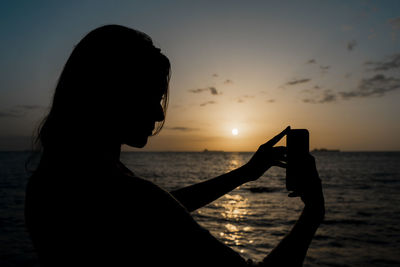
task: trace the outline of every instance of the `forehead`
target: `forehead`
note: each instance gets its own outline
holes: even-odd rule
[[[128,85],[123,86],[123,91],[122,96],[123,100],[128,101],[136,100],[139,101],[159,101],[166,95],[167,91],[167,86],[149,81],[145,82],[140,82],[142,83],[135,82]]]
[[[116,75],[117,79],[118,88],[122,88],[129,97],[139,96],[146,97],[155,97],[160,98],[165,95],[168,89],[168,82],[169,78],[168,74],[161,70],[159,66],[150,65],[146,64],[133,64],[130,66],[124,66],[122,71],[121,71]]]

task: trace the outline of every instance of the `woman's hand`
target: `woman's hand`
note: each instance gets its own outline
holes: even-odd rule
[[[300,190],[296,194],[300,196],[305,205],[305,211],[310,215],[316,219],[322,221],[325,214],[324,199],[321,182],[316,166],[315,159],[310,153],[304,160],[304,167],[301,171],[302,182]],[[297,196],[295,195],[288,195],[291,196]]]
[[[285,168],[287,162],[286,155],[287,151],[286,147],[281,146],[277,147],[272,147],[277,143],[287,134],[290,129],[290,125],[287,128],[267,142],[259,147],[259,148],[256,152],[252,157],[249,162],[242,167],[244,171],[246,176],[248,177],[249,181],[253,181],[257,179],[271,167],[273,166],[277,166]]]

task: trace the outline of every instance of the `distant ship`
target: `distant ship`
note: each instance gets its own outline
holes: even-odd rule
[[[310,152],[340,152],[340,150],[338,149],[331,149],[321,148],[319,149],[314,149]]]
[[[206,153],[210,153],[221,152],[225,152],[221,150],[211,150],[205,149],[201,152]]]

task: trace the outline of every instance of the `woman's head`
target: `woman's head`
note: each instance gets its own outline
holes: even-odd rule
[[[143,33],[126,27],[115,25],[108,25],[96,29],[88,34],[77,44],[65,65],[60,77],[55,91],[51,110],[39,129],[38,139],[44,150],[57,150],[71,146],[78,145],[93,147],[111,143],[127,144],[131,146],[142,147],[146,144],[148,136],[157,133],[163,125],[168,99],[168,86],[170,75],[170,64],[168,58],[161,53],[159,49],[154,46],[150,37]]]

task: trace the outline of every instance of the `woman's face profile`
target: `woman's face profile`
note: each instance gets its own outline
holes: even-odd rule
[[[121,120],[119,122],[120,125],[119,130],[119,134],[121,137],[121,144],[125,144],[134,147],[141,148],[147,145],[148,137],[152,135],[156,127],[156,123],[164,120],[164,114],[162,102],[163,93],[156,89],[148,85],[142,89],[145,93],[140,93],[139,96],[130,97],[122,100],[121,103],[120,115]]]

